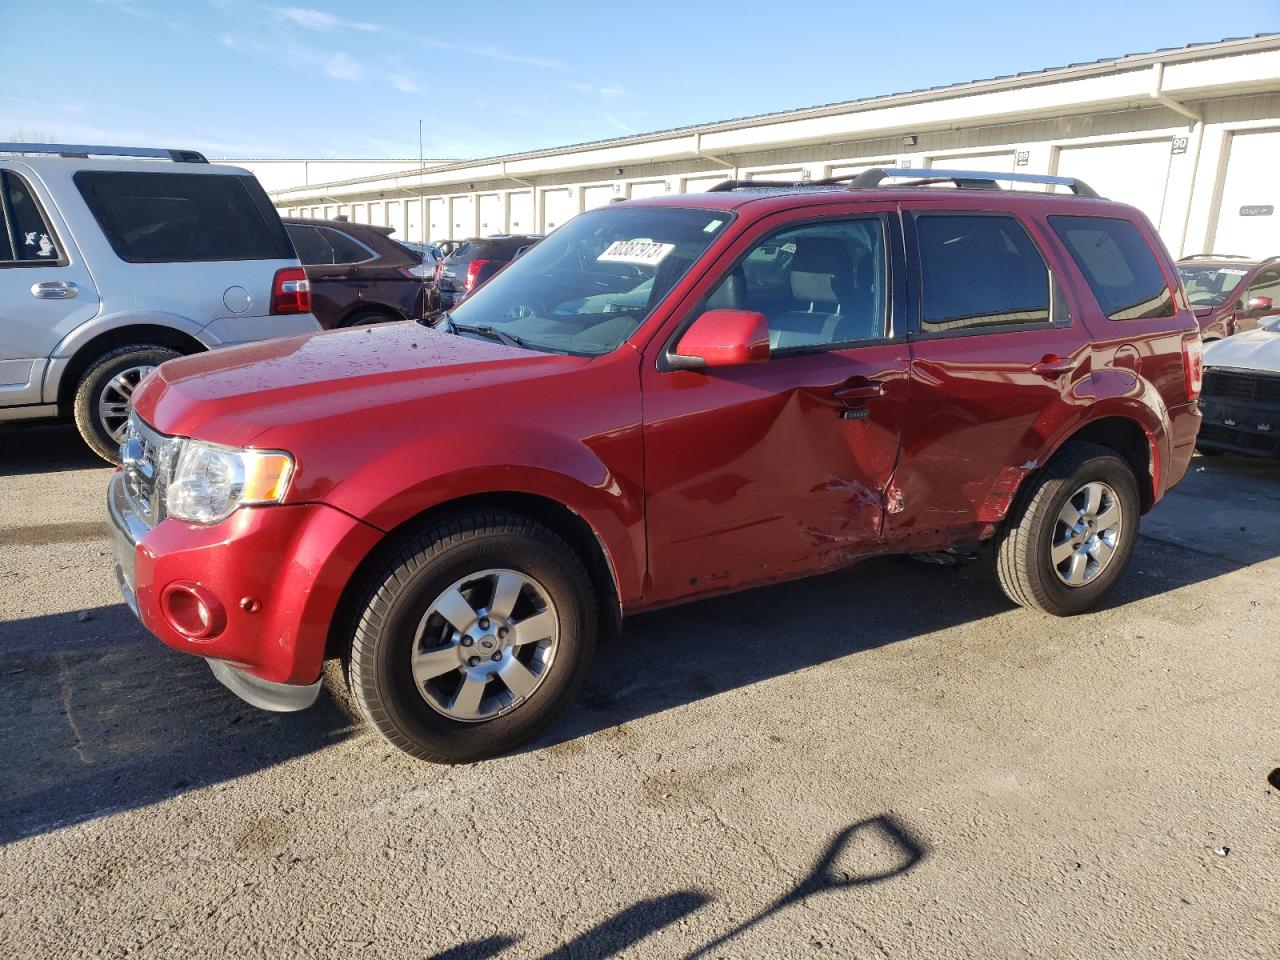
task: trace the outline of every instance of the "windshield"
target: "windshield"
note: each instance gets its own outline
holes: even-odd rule
[[[614,350],[635,331],[727,225],[732,215],[723,211],[662,207],[612,206],[582,214],[527,251],[451,312],[458,326],[491,327],[519,339],[526,347],[596,356]]]
[[[1248,268],[1213,266],[1180,266],[1179,270],[1190,302],[1193,307],[1202,306],[1216,307],[1223,303],[1249,272]]]

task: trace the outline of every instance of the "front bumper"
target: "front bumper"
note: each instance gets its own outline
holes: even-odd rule
[[[298,710],[310,705],[317,696],[329,628],[341,594],[358,564],[381,536],[378,530],[324,504],[243,508],[221,523],[205,527],[167,519],[151,528],[133,511],[121,470],[110,481],[108,503],[116,576],[126,602],[148,629],[169,647],[208,659],[217,678],[248,703],[271,710]],[[166,614],[163,598],[165,589],[176,583],[196,584],[219,603],[226,625],[213,636],[196,639],[182,633]]]

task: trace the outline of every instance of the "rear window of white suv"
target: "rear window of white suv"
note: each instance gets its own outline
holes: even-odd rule
[[[253,177],[215,174],[159,173],[116,171],[82,171],[73,176],[77,186],[116,254],[126,262],[147,263],[294,259],[294,251],[283,226],[258,182]]]

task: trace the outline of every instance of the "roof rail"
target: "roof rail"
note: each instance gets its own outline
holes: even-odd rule
[[[977,171],[928,168],[904,168],[878,167],[865,170],[853,177],[849,184],[850,189],[877,188],[884,179],[905,177],[919,178],[925,183],[950,181],[960,188],[981,189],[995,189],[998,181],[1059,185],[1068,187],[1078,196],[1094,199],[1101,199],[1095,190],[1081,179],[1041,174]]]
[[[152,148],[137,148],[113,146],[34,143],[14,142],[0,142],[0,153],[40,154],[74,158],[86,158],[91,155],[98,156],[129,157],[159,159],[166,159],[178,163],[209,163],[202,153],[190,150],[179,150]]]
[[[1179,261],[1202,260],[1251,260],[1252,258],[1247,256],[1230,254],[1201,253],[1198,254],[1181,257]]]

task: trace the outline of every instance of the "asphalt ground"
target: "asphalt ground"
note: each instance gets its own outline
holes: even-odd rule
[[[1061,621],[1012,607],[979,562],[952,569],[890,559],[808,580],[636,617],[600,652],[586,692],[552,732],[524,751],[474,766],[440,767],[408,761],[355,721],[336,686],[308,713],[260,713],[224,691],[201,661],[170,651],[143,631],[117,597],[104,525],[105,470],[64,426],[0,430],[0,957],[674,958],[679,957],[1280,957],[1280,793],[1266,778],[1280,763],[1280,462],[1198,457],[1186,481],[1149,516],[1129,574],[1102,612]]]

